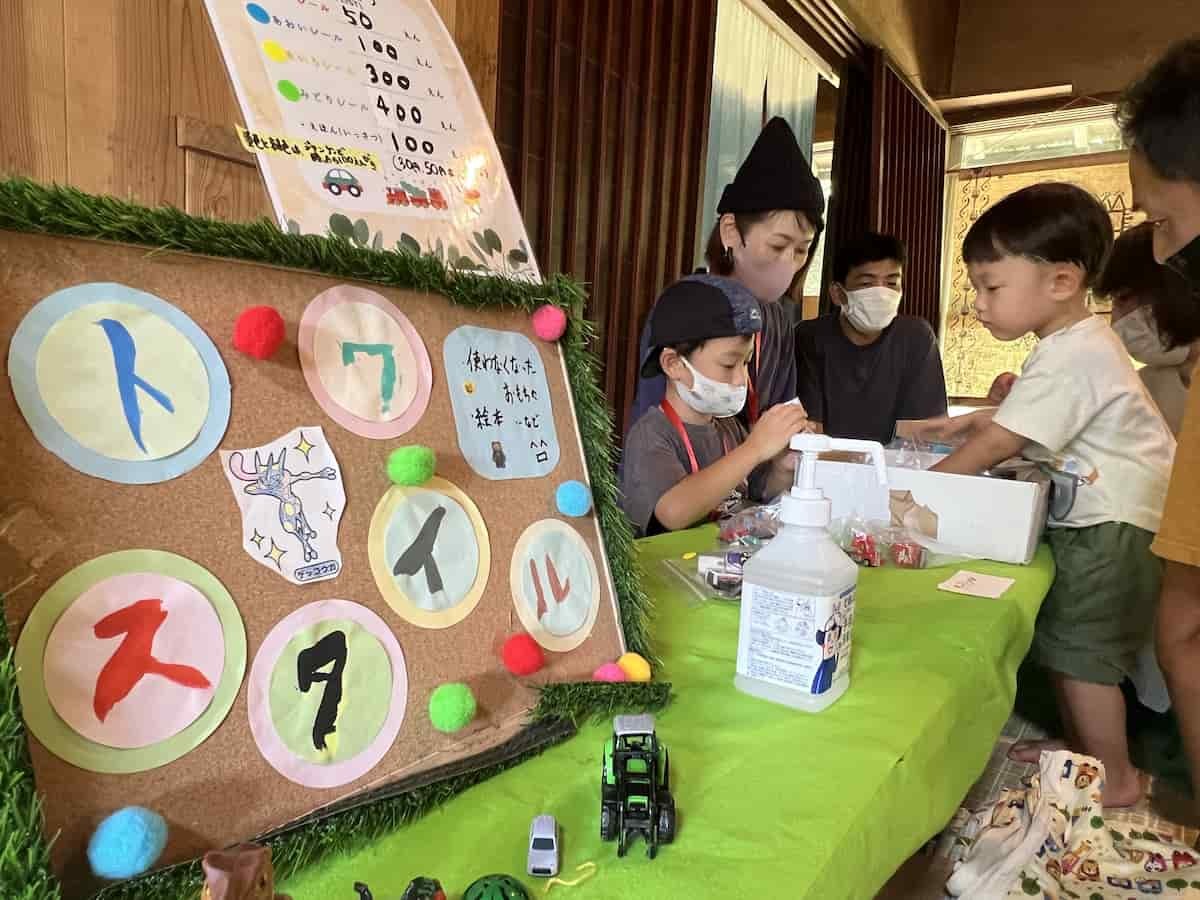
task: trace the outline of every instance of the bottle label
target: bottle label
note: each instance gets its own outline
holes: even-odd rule
[[[746,581],[743,586],[740,616],[737,668],[738,674],[791,689],[804,691],[817,695],[824,693],[848,673],[853,623],[855,588],[850,588],[838,595],[822,596],[803,595],[774,591]]]

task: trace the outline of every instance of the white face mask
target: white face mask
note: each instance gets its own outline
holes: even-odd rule
[[[1141,306],[1114,322],[1112,327],[1132,358],[1148,366],[1163,367],[1179,366],[1189,357],[1190,347],[1185,345],[1172,349],[1167,349],[1154,321],[1151,309],[1147,306]]]
[[[755,297],[764,302],[776,301],[786,292],[799,269],[794,259],[783,256],[764,262],[754,259],[744,246],[733,247],[734,267],[734,277],[744,285]]]
[[[721,418],[733,416],[740,412],[746,401],[747,389],[745,385],[737,386],[713,380],[699,373],[682,355],[681,360],[693,376],[693,387],[689,388],[680,381],[674,381],[675,387],[681,399],[694,411],[700,414]]]
[[[901,292],[884,286],[878,286],[846,292],[847,301],[843,308],[843,313],[854,328],[861,332],[870,333],[883,331],[896,317],[902,296]]]

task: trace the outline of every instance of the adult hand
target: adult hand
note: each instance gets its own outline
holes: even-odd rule
[[[811,428],[805,409],[801,404],[779,404],[766,411],[755,424],[746,442],[759,462],[766,462],[788,448],[792,437]]]
[[[998,405],[1003,402],[1010,392],[1018,376],[1015,373],[1007,372],[996,377],[992,384],[987,397],[988,402]]]

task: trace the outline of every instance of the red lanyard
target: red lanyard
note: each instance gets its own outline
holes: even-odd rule
[[[699,472],[700,468],[693,446],[684,424],[678,414],[665,398],[660,403],[660,407],[668,420],[675,429],[683,443],[689,462],[692,474]],[[722,429],[721,434],[723,449],[726,454],[731,450],[727,437]]]
[[[761,350],[761,332],[757,332],[755,336],[754,376],[750,381],[748,388],[748,415],[749,423],[752,427],[759,417],[759,402],[756,384],[760,370]]]

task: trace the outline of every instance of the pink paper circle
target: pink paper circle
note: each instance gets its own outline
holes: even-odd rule
[[[407,674],[403,652],[394,635],[381,618],[368,608],[357,603],[339,599],[329,599],[308,604],[292,612],[273,627],[259,649],[252,665],[248,682],[248,712],[251,731],[260,752],[270,765],[291,781],[313,788],[330,788],[342,785],[361,777],[377,765],[394,743],[403,722],[407,697]],[[314,764],[298,758],[289,750],[276,731],[270,709],[270,685],[272,673],[285,647],[298,630],[328,620],[352,620],[378,639],[388,654],[392,668],[392,689],[388,715],[375,741],[365,751],[350,759],[326,765]]]
[[[367,289],[350,285],[339,285],[317,295],[307,306],[300,322],[298,334],[298,348],[302,371],[308,387],[320,406],[336,423],[355,434],[374,439],[388,439],[400,436],[416,425],[427,408],[432,388],[432,370],[428,352],[420,335],[407,317],[382,295]],[[383,311],[394,320],[407,340],[417,366],[418,385],[410,406],[397,418],[381,422],[366,420],[345,409],[326,389],[316,365],[315,338],[318,326],[327,311],[343,303],[364,303]]]
[[[79,735],[98,744],[120,749],[134,749],[154,745],[183,731],[209,707],[224,668],[224,635],[218,614],[204,594],[183,580],[147,571],[114,575],[96,583],[80,594],[56,622],[44,648],[43,667],[45,686],[51,704],[58,716]],[[99,675],[130,635],[124,633],[105,638],[96,637],[93,626],[109,615],[145,599],[159,599],[166,616],[155,632],[150,654],[160,663],[188,666],[200,672],[209,682],[209,688],[189,687],[152,672],[142,676],[125,697],[115,704],[101,722],[93,705]]]

